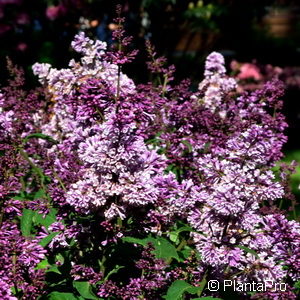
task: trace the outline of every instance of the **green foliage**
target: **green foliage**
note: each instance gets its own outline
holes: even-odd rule
[[[300,291],[300,280],[296,282],[294,286],[296,289]]]
[[[92,288],[89,282],[85,281],[73,281],[73,285],[74,287],[78,292],[84,299],[89,299],[96,300],[99,298],[97,297],[96,297],[92,291]]]
[[[149,145],[153,145],[154,149],[155,147],[159,147],[161,143],[160,137],[163,132],[161,131],[159,132],[152,137],[145,141],[146,144]]]
[[[120,269],[124,268],[124,266],[122,266],[116,265],[115,268],[110,271],[106,276],[104,280],[104,281],[108,280],[110,276],[117,273]]]
[[[16,200],[26,201],[27,200],[35,200],[41,198],[46,198],[47,196],[44,189],[39,189],[39,190],[29,193],[22,191],[17,195],[13,197],[12,198]]]
[[[39,263],[36,267],[36,269],[44,269],[46,273],[49,272],[55,272],[53,273],[61,274],[61,272],[59,270],[57,265],[56,264],[52,264],[52,266],[47,259],[45,259]]]
[[[151,243],[155,249],[153,252],[156,257],[156,258],[163,259],[167,261],[174,258],[178,261],[180,260],[176,249],[169,241],[164,238],[160,237],[152,238],[154,237],[149,237],[144,239],[140,239],[131,237],[125,237],[121,239],[125,242],[137,244],[144,246],[144,247]]]
[[[212,3],[204,4],[202,0],[198,1],[196,5],[192,2],[191,1],[188,8],[184,13],[184,17],[189,21],[191,25],[194,30],[204,30],[202,29],[218,30],[218,25],[216,21],[217,18],[225,14],[227,11],[225,7],[219,4],[215,3]]]
[[[180,237],[180,233],[185,232],[190,232],[195,231],[189,226],[183,225],[185,226],[180,227],[177,229],[173,231],[171,231],[169,232],[169,236],[170,240],[176,244],[179,244],[180,240],[179,235]]]
[[[33,217],[36,212],[32,210],[28,209],[23,209],[22,215],[20,219],[20,225],[21,231],[23,236],[28,236],[31,234],[33,219]]]
[[[171,171],[171,172],[175,174],[178,181],[180,182],[183,175],[183,171],[181,167],[173,163],[174,164],[170,164],[166,169],[166,171],[167,173]]]
[[[20,228],[23,236],[30,236],[34,230],[34,227],[38,225],[42,225],[43,226],[47,229],[52,223],[56,221],[56,211],[55,209],[51,209],[49,213],[50,214],[44,215],[30,209],[23,209],[22,214],[20,218]],[[50,232],[49,235],[42,239],[39,244],[43,247],[45,247],[51,242],[54,237],[60,233],[61,232]]]
[[[45,269],[49,267],[49,263],[47,259],[42,260],[40,263],[37,264],[36,269]]]
[[[53,232],[51,233],[46,237],[42,239],[39,243],[42,247],[46,247],[52,240],[55,236],[56,236],[61,232]]]
[[[201,287],[195,287],[183,280],[176,280],[176,281],[172,283],[167,292],[167,295],[163,297],[167,300],[178,300],[182,299],[183,295],[186,293],[193,294],[197,294],[197,293]]]
[[[36,211],[29,209],[23,209],[22,214],[20,218],[20,223],[21,231],[24,236],[26,236],[30,235],[30,233],[34,225],[43,225],[47,230],[49,226],[56,221],[56,210],[53,208],[51,208],[49,213],[46,215],[41,214]],[[25,199],[22,197],[15,197],[15,199]]]
[[[189,246],[185,245],[179,252],[179,254],[182,258],[181,261],[185,261],[188,257],[190,257],[192,253],[195,250]],[[200,257],[199,258],[200,260]]]
[[[50,214],[45,215],[45,216],[41,214],[37,213],[34,215],[34,219],[36,223],[44,226],[48,229],[48,228],[52,223],[56,222],[56,218],[55,213],[56,215],[56,210],[52,208],[49,213]]]

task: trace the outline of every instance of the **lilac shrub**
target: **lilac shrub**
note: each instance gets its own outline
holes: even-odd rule
[[[167,67],[165,58],[157,58],[154,47],[147,43],[147,49],[150,60],[147,65],[154,78],[154,83],[136,84],[122,70],[123,64],[131,62],[137,51],[126,52],[131,38],[126,36],[118,7],[117,28],[113,35],[115,42],[112,49],[108,49],[106,43],[92,40],[82,32],[76,35],[71,45],[81,57],[80,61],[71,60],[67,68],[59,70],[48,64],[35,64],[32,69],[44,88],[28,92],[22,89],[23,81],[20,71],[15,72],[15,81],[1,91],[0,98],[1,169],[4,175],[0,185],[1,205],[0,231],[1,273],[0,293],[4,299],[176,299],[208,296],[229,299],[231,291],[211,292],[206,285],[209,280],[232,280],[245,283],[271,281],[285,284],[285,291],[274,290],[271,286],[259,291],[236,291],[237,296],[247,299],[296,299],[299,287],[300,223],[290,219],[278,203],[291,198],[287,182],[287,172],[291,171],[290,165],[275,171],[276,162],[283,157],[282,147],[286,141],[284,131],[287,125],[281,112],[283,87],[279,81],[270,81],[260,90],[238,94],[236,81],[226,75],[223,55],[214,52],[208,56],[205,66],[204,78],[196,92],[191,92],[188,80],[173,84],[174,66]]]

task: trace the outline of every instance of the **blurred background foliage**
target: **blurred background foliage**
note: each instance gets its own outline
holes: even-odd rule
[[[132,47],[140,50],[136,60],[125,71],[138,82],[144,82],[148,80],[145,63],[146,53],[144,45],[146,39],[150,39],[155,46],[159,55],[166,56],[170,64],[175,64],[177,81],[188,77],[192,79],[192,88],[196,89],[202,75],[204,59],[212,51],[219,51],[225,56],[230,72],[230,62],[250,62],[256,67],[263,66],[279,67],[287,84],[287,89],[284,101],[284,111],[289,124],[288,134],[289,140],[286,146],[287,160],[295,159],[300,163],[300,145],[299,141],[300,119],[300,1],[283,0],[126,0],[0,0],[0,83],[8,76],[5,68],[7,55],[16,63],[24,67],[30,84],[35,85],[36,81],[31,72],[31,65],[36,62],[48,62],[58,68],[66,67],[68,62],[74,55],[69,47],[73,37],[79,31],[84,29],[89,35],[112,44],[111,31],[114,26],[113,20],[116,3],[122,4],[128,33],[134,37]],[[262,79],[252,73],[240,84],[246,83],[259,84]],[[294,176],[293,185],[295,189],[300,182],[300,173]]]
[[[192,76],[198,80],[201,75],[201,65],[205,56],[213,50],[221,51],[227,58],[248,61],[255,59],[261,63],[268,63],[281,66],[288,65],[294,65],[299,60],[300,52],[300,36],[298,15],[299,8],[296,1],[250,0],[142,0],[0,0],[0,28],[1,58],[9,55],[17,62],[25,66],[29,66],[38,60],[50,62],[60,67],[64,65],[67,59],[71,56],[69,46],[74,34],[80,30],[84,30],[100,39],[111,42],[111,31],[116,3],[122,3],[127,23],[127,31],[135,37],[133,46],[139,49],[143,48],[144,40],[150,38],[157,48],[159,53],[167,56],[170,62],[177,65],[179,79]]]

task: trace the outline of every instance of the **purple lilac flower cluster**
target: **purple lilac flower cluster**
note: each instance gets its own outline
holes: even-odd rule
[[[188,164],[194,167],[183,173],[183,178],[193,180],[198,190],[198,199],[190,206],[186,206],[187,200],[181,203],[182,199],[168,202],[172,206],[167,210],[177,216],[177,207],[181,207],[181,215],[185,212],[189,224],[197,231],[192,234],[195,245],[201,256],[200,270],[209,270],[212,276],[224,278],[231,277],[246,281],[255,280],[268,280],[281,281],[291,277],[291,268],[286,266],[288,260],[276,258],[269,253],[279,253],[277,247],[283,247],[288,253],[290,245],[285,248],[281,240],[277,245],[265,221],[276,217],[272,213],[265,215],[260,210],[261,204],[272,206],[275,200],[285,198],[284,185],[275,180],[275,175],[271,169],[282,156],[281,149],[286,140],[283,131],[287,126],[282,115],[278,111],[281,107],[282,85],[276,81],[267,83],[263,89],[252,93],[246,93],[239,97],[230,94],[236,85],[233,79],[227,78],[225,74],[224,60],[220,54],[213,53],[207,58],[205,78],[199,85],[199,91],[183,103],[179,103],[169,111],[166,133],[160,136],[163,144],[172,160],[184,166]],[[191,145],[192,149],[186,153],[175,144],[171,145],[171,140],[182,142],[183,139]],[[289,223],[284,216],[279,216],[293,227],[293,232],[298,232],[295,241],[299,244],[298,222]],[[198,116],[196,120],[190,117],[185,123],[181,116],[187,117],[186,109],[190,115]],[[242,249],[255,249],[256,256]],[[299,278],[299,267],[297,273],[295,278]]]
[[[18,290],[20,289],[26,299],[36,299],[42,293],[42,289],[44,285],[44,271],[35,269],[36,265],[45,258],[46,251],[39,245],[37,240],[33,240],[21,236],[20,232],[15,224],[11,222],[6,221],[2,223],[0,233],[0,252],[1,256],[0,261],[1,268],[0,275],[1,280],[0,284],[1,288],[1,299],[18,299],[11,296],[11,286]]]

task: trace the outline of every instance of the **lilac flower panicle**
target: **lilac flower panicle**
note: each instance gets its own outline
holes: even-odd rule
[[[217,73],[220,75],[221,75],[225,74],[226,70],[224,66],[225,65],[225,61],[223,56],[220,53],[216,52],[212,52],[211,54],[207,56],[205,64],[205,70],[204,74],[206,78],[207,77]]]
[[[156,170],[153,162],[160,159],[156,153],[147,149],[142,138],[134,134],[134,124],[129,124],[123,125],[116,122],[106,122],[98,127],[100,134],[89,137],[79,145],[78,153],[80,158],[86,167],[86,172],[81,180],[71,185],[67,195],[66,201],[77,209],[87,213],[90,209],[103,208],[107,207],[103,214],[109,219],[116,217],[125,218],[126,207],[131,205],[136,206],[148,205],[155,202],[158,196],[158,192],[154,180],[157,172],[161,172],[161,169]],[[118,203],[109,204],[114,198]]]
[[[226,73],[224,57],[220,53],[214,52],[208,56],[206,60],[205,67],[204,79],[199,85],[199,93],[204,94],[202,99],[200,99],[207,108],[214,112],[217,110],[220,117],[225,119],[226,115],[226,109],[222,108],[222,102],[224,101],[224,97],[230,92],[235,90],[237,86],[236,82],[233,78],[227,77],[225,73]],[[197,98],[197,95],[193,95],[191,99]]]

